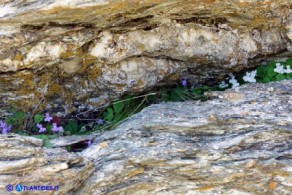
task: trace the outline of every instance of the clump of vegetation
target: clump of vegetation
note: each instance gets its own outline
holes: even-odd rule
[[[280,62],[275,61],[271,61],[266,64],[268,65],[262,65],[258,67],[257,68],[257,74],[256,78],[258,82],[262,83],[266,83],[274,81],[278,81],[287,79],[292,79],[292,69],[291,71],[292,63],[292,59],[288,59],[285,61],[278,61]]]
[[[285,60],[276,60],[270,61],[257,67],[256,68],[256,69],[249,72],[250,71],[245,71],[244,73],[240,73],[238,76],[238,80],[236,79],[234,75],[230,75],[231,79],[230,77],[229,84],[224,81],[218,86],[221,88],[235,88],[242,84],[248,83],[252,83],[256,82],[261,83],[266,83],[270,82],[277,81],[292,79],[292,69],[291,71],[292,63],[292,59],[287,59]]]
[[[2,134],[6,134],[12,132],[24,135],[29,135],[37,137],[44,140],[46,147],[51,147],[50,139],[60,136],[88,134],[93,131],[98,131],[111,129],[127,119],[132,115],[140,111],[144,108],[154,103],[174,101],[199,100],[207,100],[207,97],[203,93],[207,91],[222,90],[229,88],[235,88],[242,84],[256,82],[265,83],[273,81],[278,81],[286,79],[292,79],[292,72],[291,68],[292,64],[292,59],[286,59],[288,60],[276,61],[271,61],[264,65],[260,65],[254,70],[240,74],[237,77],[231,74],[228,79],[213,87],[207,86],[201,86],[199,87],[191,86],[187,79],[182,80],[179,85],[170,87],[164,87],[154,90],[149,93],[136,96],[125,95],[121,100],[114,102],[109,106],[102,108],[100,108],[93,114],[91,119],[80,118],[82,113],[77,114],[80,116],[70,119],[66,119],[46,113],[45,114],[39,113],[32,115],[15,109],[11,111],[12,114],[4,120],[0,120],[0,130]]]

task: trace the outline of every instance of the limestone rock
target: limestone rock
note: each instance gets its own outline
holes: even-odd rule
[[[5,0],[0,2],[0,97],[3,101],[0,111],[5,111],[4,106],[13,105],[27,110],[34,108],[40,103],[38,109],[56,110],[66,114],[86,108],[91,109],[107,103],[118,98],[126,92],[137,92],[156,85],[160,82],[173,82],[179,80],[179,76],[186,77],[193,83],[199,83],[204,81],[220,79],[228,73],[238,71],[244,68],[249,68],[251,64],[264,58],[280,55],[291,56],[292,23],[291,0],[267,0],[263,2],[258,0],[213,0],[209,1],[191,0],[145,0],[119,1],[103,0],[45,1]]]
[[[6,186],[10,184],[14,186],[14,193],[16,184],[21,184],[27,186],[59,186],[58,191],[47,191],[47,194],[68,194],[80,187],[93,172],[94,170],[93,164],[87,160],[74,153],[68,153],[65,149],[56,148],[52,149],[42,148],[43,143],[42,140],[30,137],[18,136],[20,135],[7,134],[9,135],[0,135],[0,194],[12,194],[6,190]],[[23,194],[40,194],[40,191],[27,191]]]
[[[136,114],[113,130],[102,134],[95,139],[93,145],[80,153],[84,158],[92,160],[95,166],[95,172],[79,191],[77,194],[137,194],[141,195],[162,194],[277,194],[290,194],[292,190],[292,142],[291,138],[292,132],[292,80],[266,84],[251,84],[242,86],[236,91],[229,90],[225,92],[217,93],[217,98],[204,102],[162,103],[145,108],[141,113]]]

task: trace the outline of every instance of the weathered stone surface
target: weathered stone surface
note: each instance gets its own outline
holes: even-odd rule
[[[96,138],[93,145],[80,154],[85,158],[91,159],[95,166],[95,172],[77,194],[137,194],[141,195],[158,194],[279,194],[291,194],[292,188],[292,81],[287,81],[267,84],[253,84],[242,86],[236,91],[216,92],[208,95],[219,98],[204,102],[164,103],[151,106],[138,113],[112,131],[106,132]]]
[[[87,141],[93,140],[93,139],[98,136],[103,132],[99,132],[95,133],[92,133],[88,135],[80,135],[64,136],[55,138],[50,141],[50,142],[52,145],[52,147],[63,147],[72,145],[80,143]]]
[[[195,84],[210,79],[220,79],[227,73],[237,71],[250,66],[253,61],[283,53],[287,56],[291,56],[292,23],[291,0],[265,0],[264,2],[256,0],[210,0],[206,1],[192,0],[146,0],[120,1],[100,0],[90,1],[76,0],[72,1],[40,0],[36,1],[12,0],[0,1],[0,96],[3,106],[10,105],[15,105],[24,109],[30,109],[36,106],[40,99],[44,100],[39,106],[39,110],[48,109],[68,113],[85,108],[91,108],[105,104],[126,92],[136,92],[155,85],[163,80],[169,82],[176,80],[181,76],[186,77]]]
[[[66,150],[58,148],[50,149],[42,148],[43,143],[42,140],[30,137],[24,137],[10,134],[12,135],[0,135],[0,194],[12,194],[6,190],[6,186],[9,184],[13,185],[20,184],[28,186],[36,186],[40,185],[59,186],[58,191],[48,192],[46,194],[68,194],[80,187],[93,172],[94,170],[93,164],[89,161],[84,159],[75,153],[68,153]],[[40,194],[40,191],[28,191],[23,194]]]

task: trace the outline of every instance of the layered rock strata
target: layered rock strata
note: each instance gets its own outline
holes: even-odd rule
[[[267,0],[263,2],[256,0],[228,0],[224,1],[214,0],[203,1],[195,0],[173,0],[115,1],[105,0],[85,1],[81,0],[67,1],[42,1],[6,0],[0,2],[0,98],[2,99],[1,110],[4,111],[8,105],[13,105],[26,110],[33,110],[36,106],[40,110],[46,109],[67,114],[87,108],[92,109],[118,98],[125,93],[135,93],[156,85],[160,82],[176,82],[182,77],[187,78],[191,83],[195,84],[207,81],[213,82],[222,78],[229,73],[253,66],[255,61],[281,54],[291,57],[292,21],[291,0]]]
[[[47,194],[69,194],[73,191],[78,189],[94,171],[94,167],[91,162],[74,153],[68,153],[66,150],[58,148],[50,149],[42,147],[44,141],[31,137],[26,137],[12,134],[10,135],[0,135],[0,194],[4,195],[16,192],[16,185],[20,184],[29,188],[32,186],[58,186],[55,191],[33,190],[22,191],[22,194],[40,194],[45,192]],[[12,185],[14,189],[10,192],[12,188],[7,185]]]

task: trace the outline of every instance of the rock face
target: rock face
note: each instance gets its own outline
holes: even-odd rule
[[[12,194],[6,190],[6,186],[10,184],[14,186],[14,193],[15,191],[15,186],[18,184],[29,186],[46,186],[44,185],[53,186],[59,186],[58,191],[47,191],[47,194],[68,194],[77,189],[94,171],[94,167],[92,163],[73,153],[68,153],[66,150],[57,148],[51,149],[42,148],[43,143],[42,140],[30,137],[23,137],[15,135],[0,135],[0,195]],[[23,194],[39,194],[41,191],[27,191]]]
[[[141,195],[158,194],[245,194],[291,194],[292,187],[292,81],[284,81],[276,83],[266,84],[252,84],[239,87],[238,91],[217,92],[208,95],[219,98],[204,102],[164,103],[150,106],[132,117],[114,130],[104,133],[95,139],[93,145],[81,153],[83,157],[92,161],[95,166],[95,172],[85,184],[76,194],[137,194]]]
[[[0,136],[0,194],[7,194],[5,187],[9,184],[15,185],[20,184],[29,186],[44,185],[59,186],[59,190],[51,194],[78,194],[82,195],[103,194],[137,194],[141,195],[174,194],[231,194],[291,194],[292,187],[292,81],[287,81],[268,84],[252,84],[239,87],[237,91],[214,92],[207,94],[214,99],[204,102],[163,103],[150,106],[121,124],[115,130],[97,133],[83,137],[75,136],[60,137],[52,141],[57,148],[51,149],[42,148],[42,141],[34,138],[12,135]],[[95,138],[90,147],[79,153],[69,153],[58,147],[62,147]],[[39,191],[28,191],[27,194],[40,193]]]
[[[74,111],[98,106],[120,97],[123,93],[140,91],[164,81],[168,82],[177,81],[180,77],[186,77],[194,83],[221,78],[228,73],[250,67],[252,62],[267,56],[273,56],[284,53],[291,56],[292,22],[291,0],[265,0],[264,2],[256,0],[210,0],[206,1],[192,0],[139,0],[125,1],[99,0],[91,1],[87,0],[45,1],[5,0],[0,2],[0,97],[3,101],[1,106],[13,105],[26,109],[30,109],[36,106],[41,99],[38,109],[55,109],[67,114]]]

